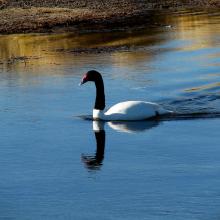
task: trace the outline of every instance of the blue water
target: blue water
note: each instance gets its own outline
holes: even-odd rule
[[[184,11],[164,16],[158,25],[146,29],[108,33],[41,35],[18,35],[0,36],[0,204],[0,219],[98,219],[180,219],[219,219],[220,187],[220,150],[219,146],[220,110],[220,42],[220,14],[216,12],[204,12],[196,13]],[[107,106],[130,99],[154,101],[178,113],[175,117],[142,122],[118,123],[109,122],[99,125],[77,116],[91,115],[95,96],[95,89],[93,83],[80,87],[78,85],[83,73],[90,69],[97,69],[103,74],[106,91]],[[96,135],[92,126],[98,126],[103,130]],[[78,53],[73,48],[83,48],[84,52]],[[109,52],[102,49],[109,46],[113,48]],[[87,53],[85,48],[92,48]]]

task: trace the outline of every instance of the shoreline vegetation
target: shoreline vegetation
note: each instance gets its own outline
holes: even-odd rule
[[[119,0],[40,0],[0,0],[0,34],[29,33],[47,33],[91,31],[110,31],[115,29],[136,27],[147,23],[151,21],[152,14],[156,11],[161,11],[185,9],[207,9],[211,8],[216,9],[220,8],[220,0]]]

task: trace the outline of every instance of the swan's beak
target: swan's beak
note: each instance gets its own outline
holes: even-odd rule
[[[79,86],[83,85],[85,82],[83,79],[79,84]]]
[[[80,83],[79,82],[79,86],[80,86],[87,82],[88,81],[87,76],[88,75],[84,75]]]

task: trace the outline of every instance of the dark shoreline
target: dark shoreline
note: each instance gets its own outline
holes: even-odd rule
[[[192,0],[188,2],[181,0],[172,0],[160,1],[152,0],[147,2],[142,0],[124,0],[120,1],[120,8],[119,5],[119,1],[115,0],[98,0],[94,1],[90,0],[69,1],[65,0],[56,1],[56,5],[53,0],[39,1],[34,0],[26,1],[19,1],[11,0],[13,1],[0,0],[0,34],[31,33],[47,33],[93,31],[111,31],[115,29],[125,29],[140,26],[147,23],[152,23],[151,18],[153,15],[159,11],[164,12],[185,9],[197,10],[200,9],[220,9],[220,1],[216,0],[209,0],[205,1],[199,0]]]

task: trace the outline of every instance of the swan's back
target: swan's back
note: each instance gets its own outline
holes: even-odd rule
[[[124,101],[126,102],[121,102],[111,107],[105,114],[106,120],[142,120],[154,117],[162,113],[162,114],[169,113],[164,111],[163,111],[161,107],[158,105],[154,103],[149,102],[137,101]]]

